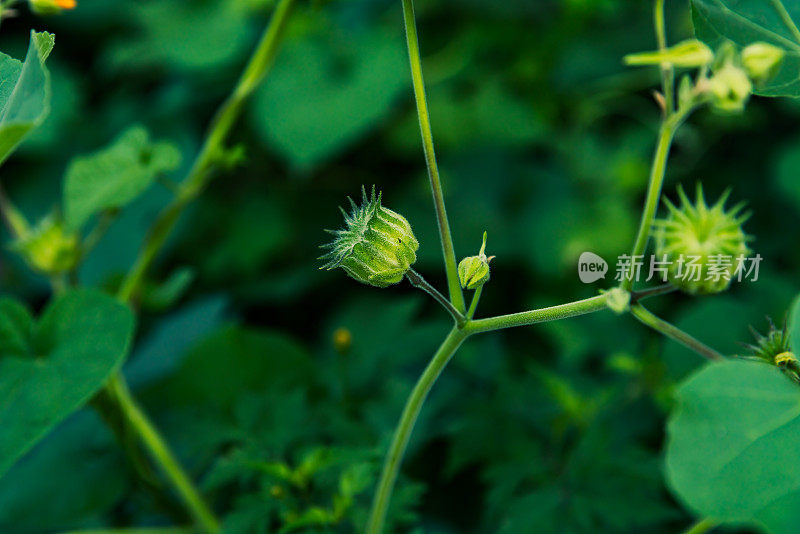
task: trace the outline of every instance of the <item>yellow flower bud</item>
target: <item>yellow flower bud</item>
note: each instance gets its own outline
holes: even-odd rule
[[[782,49],[767,43],[758,42],[750,45],[744,48],[741,55],[743,65],[749,76],[755,81],[759,83],[765,82],[775,75],[783,60],[786,52]]]
[[[58,14],[65,10],[69,10],[74,9],[77,5],[76,0],[29,0],[30,7],[33,12],[39,15],[51,15]]]

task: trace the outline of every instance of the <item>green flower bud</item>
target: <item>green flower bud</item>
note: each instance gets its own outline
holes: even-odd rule
[[[78,234],[67,230],[65,224],[58,217],[48,216],[41,221],[30,231],[16,240],[11,246],[12,250],[21,255],[34,270],[49,275],[64,273],[74,268],[80,257],[80,240]]]
[[[656,256],[659,261],[668,260],[667,279],[675,286],[691,294],[708,294],[720,292],[729,287],[737,266],[737,258],[742,258],[751,252],[746,244],[750,238],[741,229],[750,214],[740,214],[744,204],[740,204],[727,211],[723,208],[730,192],[725,193],[715,205],[708,207],[705,201],[702,188],[698,183],[696,203],[692,203],[680,186],[678,192],[682,202],[679,209],[665,198],[666,204],[670,212],[666,219],[655,221]]]
[[[786,52],[782,49],[767,43],[758,42],[745,47],[741,53],[742,63],[749,76],[758,83],[762,83],[773,77],[776,73],[782,62]]]
[[[719,69],[714,74],[708,82],[714,108],[720,111],[728,113],[733,113],[742,111],[752,92],[752,84],[746,72],[741,68],[735,65],[732,61],[728,61]]]
[[[477,289],[490,279],[490,272],[489,263],[493,257],[486,258],[485,251],[487,237],[487,233],[484,232],[483,239],[483,243],[478,255],[465,258],[458,264],[458,273],[461,286],[465,289]]]
[[[400,282],[416,259],[416,252],[419,245],[407,220],[397,213],[382,206],[380,193],[376,197],[374,185],[371,196],[367,197],[366,190],[362,187],[362,204],[358,206],[348,197],[353,211],[349,215],[341,208],[347,227],[336,231],[327,231],[335,236],[334,242],[321,246],[331,250],[320,258],[328,261],[320,268],[330,270],[339,267],[343,268],[348,275],[360,282],[378,287],[385,287]]]
[[[691,68],[697,68],[705,66],[711,63],[714,58],[714,53],[709,47],[699,40],[691,39],[679,43],[665,50],[632,54],[625,56],[624,60],[627,65],[637,66],[656,65],[667,63],[676,67]]]

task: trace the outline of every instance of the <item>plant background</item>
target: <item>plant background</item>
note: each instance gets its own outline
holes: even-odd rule
[[[409,219],[421,244],[417,269],[439,288],[446,287],[405,56],[399,2],[387,0],[350,0],[301,5],[273,71],[252,102],[233,136],[245,149],[242,163],[218,178],[185,217],[151,276],[152,287],[191,274],[192,285],[167,307],[154,298],[143,309],[136,348],[125,369],[130,383],[233,532],[351,532],[363,524],[383,452],[411,385],[448,329],[449,318],[406,283],[381,291],[317,268],[324,228],[340,227],[337,205],[373,183],[384,192],[385,203]],[[654,69],[625,69],[622,55],[654,47],[650,3],[621,0],[432,0],[418,3],[420,36],[434,132],[457,254],[476,254],[483,230],[489,233],[487,252],[497,256],[477,316],[488,316],[588,297],[613,281],[585,286],[576,277],[577,256],[588,249],[614,263],[634,238],[659,117],[650,94],[659,81]],[[390,513],[397,532],[674,532],[692,522],[667,489],[662,472],[663,427],[675,382],[703,363],[696,355],[650,332],[631,319],[604,313],[470,339],[453,361],[425,405]],[[43,20],[22,12],[0,30],[0,50],[23,58],[29,29],[54,31],[58,42],[49,62],[53,88],[52,113],[1,170],[10,195],[30,218],[39,218],[60,202],[62,177],[71,157],[96,151],[137,122],[180,148],[188,166],[214,110],[233,84],[271,8],[270,0],[82,0],[75,12]],[[800,250],[793,242],[799,222],[800,106],[792,100],[754,98],[743,116],[721,116],[702,110],[679,132],[664,191],[702,181],[710,199],[732,186],[734,201],[747,200],[755,216],[746,225],[763,260],[760,279],[712,298],[665,297],[652,304],[656,312],[723,352],[739,353],[749,325],[766,329],[765,314],[781,321],[799,287]],[[155,498],[93,411],[83,410],[66,421],[0,480],[0,531],[50,532],[78,527],[158,524],[182,518],[173,501]],[[169,188],[158,185],[126,209],[80,272],[85,284],[111,285],[133,260],[149,223],[169,197]],[[0,258],[0,291],[41,307],[50,288],[4,249]],[[691,36],[688,4],[668,2],[671,42]],[[348,503],[342,516],[323,521],[312,510],[333,510],[334,495]],[[339,329],[348,329],[352,343],[335,342]]]

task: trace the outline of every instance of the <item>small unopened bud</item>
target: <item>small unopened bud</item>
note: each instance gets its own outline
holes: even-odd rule
[[[487,233],[484,231],[482,246],[478,255],[465,258],[458,264],[458,273],[461,286],[465,289],[477,289],[490,279],[490,269],[489,264],[493,257],[486,257],[485,252]]]
[[[342,209],[346,224],[346,228],[336,231],[328,231],[335,236],[334,242],[321,246],[332,250],[319,259],[329,260],[321,269],[331,270],[338,267],[343,268],[348,275],[360,282],[382,288],[400,282],[416,259],[416,252],[419,245],[407,220],[397,213],[382,206],[380,193],[376,196],[374,186],[370,198],[362,186],[362,203],[359,207],[350,199],[352,211],[349,215]]]
[[[715,109],[725,112],[739,112],[743,110],[752,92],[752,84],[746,72],[732,62],[726,62],[720,69],[715,72],[713,76],[709,81],[709,87],[712,98],[712,103]]]
[[[80,256],[80,242],[78,234],[67,230],[65,224],[60,219],[53,216],[48,216],[37,224],[32,230],[18,238],[11,246],[14,251],[21,255],[34,270],[49,275],[64,273],[75,267]]]
[[[770,79],[775,75],[783,60],[786,52],[782,49],[767,43],[758,42],[745,47],[742,51],[741,55],[742,63],[749,76],[758,83],[762,83]]]
[[[669,48],[659,51],[648,52],[632,54],[625,56],[624,60],[627,65],[638,66],[669,64],[676,67],[689,68],[696,68],[705,66],[711,63],[714,58],[714,54],[712,50],[701,41],[692,39],[681,42]]]
[[[65,10],[69,10],[74,9],[77,5],[76,0],[29,0],[30,7],[33,12],[39,15],[51,15],[58,14]]]

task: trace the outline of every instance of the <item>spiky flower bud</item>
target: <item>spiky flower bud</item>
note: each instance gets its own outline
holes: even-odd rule
[[[766,335],[762,335],[751,326],[750,330],[755,339],[755,344],[743,344],[751,352],[746,358],[759,360],[778,367],[786,372],[796,380],[800,380],[800,362],[791,349],[790,338],[786,322],[779,330],[768,317],[769,330]]]
[[[330,270],[340,267],[350,276],[360,282],[378,287],[385,287],[400,282],[416,259],[416,252],[419,245],[407,220],[397,213],[381,205],[381,194],[376,195],[374,185],[369,198],[362,185],[362,204],[358,206],[348,197],[353,211],[349,215],[341,208],[347,227],[336,231],[327,231],[335,236],[334,242],[322,246],[331,250],[320,258],[328,261],[320,268]]]
[[[483,237],[483,243],[478,255],[465,258],[458,264],[458,273],[461,286],[465,289],[476,289],[488,281],[490,277],[490,270],[489,263],[493,257],[486,258],[485,251],[487,236],[485,231]]]
[[[65,10],[74,9],[77,4],[76,0],[29,0],[30,7],[33,12],[39,15],[51,15],[58,14]]]
[[[54,275],[69,271],[76,265],[80,255],[80,240],[77,234],[68,230],[61,219],[52,215],[43,219],[31,230],[16,240],[11,246],[13,250],[22,256],[32,269],[48,275]]]
[[[665,198],[669,213],[665,219],[655,221],[656,254],[659,260],[666,258],[668,262],[667,276],[670,283],[691,294],[708,294],[720,292],[729,287],[739,260],[750,252],[746,244],[749,238],[741,228],[750,214],[740,214],[744,204],[740,204],[727,211],[723,208],[730,191],[726,192],[711,208],[706,204],[701,186],[698,184],[696,202],[692,203],[682,189],[678,188],[681,204],[680,209]]]
[[[750,78],[758,83],[762,83],[770,79],[775,75],[783,60],[786,52],[782,49],[767,43],[758,42],[750,45],[744,48],[741,53],[742,63]]]

